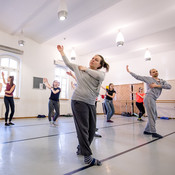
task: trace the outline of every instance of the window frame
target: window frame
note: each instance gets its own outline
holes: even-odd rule
[[[16,81],[15,86],[16,84],[15,91],[16,91],[14,97],[15,98],[20,98],[20,94],[21,78],[21,59],[18,57],[14,55],[12,55],[8,53],[4,53],[2,55],[0,52],[0,74],[2,70],[3,71],[7,71],[7,77],[10,76],[10,72],[16,72],[17,76],[15,77]],[[4,58],[8,58],[9,60],[9,65],[7,66],[1,66],[1,59],[3,59]],[[11,68],[10,65],[10,60],[13,60],[17,62],[17,68]],[[3,92],[3,88],[2,91],[0,94],[0,98],[4,97],[5,93]],[[2,85],[3,83],[3,87],[5,86],[3,82]],[[1,77],[0,79],[2,79]]]
[[[61,90],[60,97],[61,100],[64,100],[67,99],[65,100],[69,99],[69,78],[67,74],[66,73],[68,70],[69,69],[65,66],[58,64],[56,66],[55,64],[54,75],[54,80],[58,80],[60,82],[60,86]],[[62,96],[63,89],[62,86],[62,80],[65,79],[66,79],[66,88],[65,97]],[[61,76],[60,74],[60,76],[56,75],[56,69],[60,69],[59,68],[65,71],[65,76]]]

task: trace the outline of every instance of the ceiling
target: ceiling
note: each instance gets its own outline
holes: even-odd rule
[[[87,0],[89,1],[81,0],[66,0],[68,8],[68,19],[65,21],[59,21],[57,15],[59,4],[59,0],[32,0],[28,1],[20,0],[0,0],[0,30],[1,30],[13,35],[18,35],[23,28],[24,32],[24,35],[39,43],[44,43],[55,46],[58,44],[64,44],[67,49],[74,47],[78,56],[83,56],[98,53],[111,58],[109,59],[121,59],[143,55],[146,48],[150,49],[153,54],[175,49],[175,0]],[[120,28],[125,38],[125,43],[123,47],[117,47],[115,41],[117,33]]]

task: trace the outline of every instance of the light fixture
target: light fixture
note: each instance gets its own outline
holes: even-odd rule
[[[76,58],[76,53],[74,49],[75,48],[72,48],[71,55],[71,60],[75,60]]]
[[[121,46],[125,45],[124,44],[124,39],[123,35],[119,29],[119,31],[117,35],[116,42],[118,47]]]
[[[20,39],[18,41],[18,45],[21,47],[23,47],[25,43],[25,41],[23,39],[23,31],[22,29],[19,37]]]
[[[60,0],[59,8],[58,12],[58,16],[59,20],[64,21],[67,17],[68,13],[67,6],[65,0]]]
[[[147,48],[145,52],[144,58],[145,56],[145,61],[150,61],[151,59],[151,54],[148,48]]]

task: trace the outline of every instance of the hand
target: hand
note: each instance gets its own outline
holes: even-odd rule
[[[160,85],[155,84],[157,83],[153,83],[148,86],[151,88],[160,88]]]
[[[63,52],[64,51],[64,47],[60,45],[57,45],[57,48],[59,52]]]
[[[72,72],[70,71],[71,72],[65,72],[68,74],[66,75],[73,76]]]
[[[127,72],[130,73],[128,64],[126,67]]]
[[[48,83],[48,82],[47,78],[43,78],[43,83]]]
[[[86,67],[82,66],[78,66],[79,70],[84,71],[87,69]]]

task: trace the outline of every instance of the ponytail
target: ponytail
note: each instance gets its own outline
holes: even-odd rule
[[[105,62],[104,58],[102,57],[104,56],[98,55],[101,59],[100,64],[101,66],[97,68],[100,69],[103,67],[105,68],[108,73],[109,69],[109,64]]]
[[[12,87],[14,84],[14,76],[9,76],[10,78],[10,86]]]

